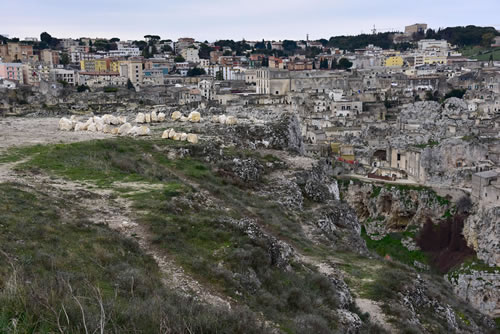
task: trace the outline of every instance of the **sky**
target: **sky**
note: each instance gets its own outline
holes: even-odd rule
[[[34,0],[0,0],[2,14],[0,18],[0,33],[23,39],[27,37],[39,37],[41,32],[46,31],[54,37],[61,38],[97,37],[108,38],[117,37],[123,40],[140,39],[146,34],[159,35],[163,39],[176,39],[180,37],[192,37],[199,41],[214,41],[218,39],[249,40],[262,40],[305,39],[308,33],[311,40],[339,35],[353,35],[361,33],[370,33],[374,25],[378,31],[403,30],[405,25],[416,23],[426,23],[432,28],[469,25],[493,26],[500,30],[500,0],[424,0],[416,1],[382,0],[249,0],[245,1],[229,0],[97,0],[76,1]]]

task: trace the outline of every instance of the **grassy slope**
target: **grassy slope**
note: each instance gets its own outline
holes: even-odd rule
[[[183,145],[170,141],[119,139],[60,145],[56,145],[14,150],[3,161],[9,161],[32,155],[32,159],[19,168],[35,171],[41,169],[73,180],[88,181],[100,187],[114,189],[117,195],[131,199],[138,214],[137,221],[148,226],[156,238],[155,242],[174,255],[177,262],[199,279],[213,286],[280,325],[286,332],[300,332],[295,319],[307,319],[320,329],[335,328],[337,321],[328,310],[337,304],[334,293],[324,277],[309,268],[292,264],[293,270],[285,272],[272,265],[268,255],[268,246],[252,240],[221,217],[233,218],[252,217],[268,230],[288,241],[298,250],[321,258],[333,255],[326,245],[315,246],[303,236],[298,221],[264,198],[255,197],[248,189],[238,187],[230,180],[215,174],[212,166],[192,158],[169,160],[164,152],[171,145]],[[397,317],[397,311],[389,308],[398,297],[397,291],[415,275],[411,269],[392,262],[366,258],[347,253],[335,253],[335,257],[341,260],[341,266],[348,274],[349,285],[361,296],[380,301]],[[137,181],[160,185],[153,190],[133,191],[133,187],[115,186],[113,181]],[[216,205],[209,208],[197,199],[200,188],[211,193],[227,210]],[[272,156],[260,157],[257,153],[256,158],[266,161],[276,161]],[[429,321],[433,324],[436,320],[430,314]],[[191,183],[197,183],[199,189],[192,188]],[[395,325],[405,326],[403,320]]]
[[[0,184],[0,251],[0,332],[33,333],[54,333],[60,328],[65,332],[84,332],[84,325],[92,332],[98,329],[102,318],[99,302],[103,304],[105,328],[107,332],[126,332],[138,327],[145,333],[157,333],[161,327],[180,333],[187,333],[191,331],[222,332],[228,333],[252,330],[260,332],[250,314],[240,309],[230,313],[199,305],[162,287],[157,266],[151,258],[143,254],[134,243],[103,226],[97,226],[90,223],[74,198],[58,199],[19,184]],[[79,304],[85,309],[84,321]],[[248,323],[255,325],[247,329]]]
[[[484,61],[488,61],[489,60],[491,55],[493,55],[493,60],[498,61],[500,60],[500,47],[492,48],[486,48],[477,46],[475,47],[471,47],[458,50],[460,51],[464,56]]]

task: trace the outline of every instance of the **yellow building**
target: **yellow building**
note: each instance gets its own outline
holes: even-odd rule
[[[95,72],[105,72],[109,71],[108,64],[109,64],[109,60],[105,59],[97,59],[99,60],[95,60]]]
[[[400,56],[390,56],[385,59],[384,64],[385,67],[402,67],[404,63],[404,61],[402,57]]]
[[[423,60],[424,64],[429,64],[427,65],[436,64],[447,64],[447,57],[445,56],[425,56]]]
[[[110,63],[110,71],[113,72],[118,73],[120,70],[120,61],[116,60],[112,60]]]

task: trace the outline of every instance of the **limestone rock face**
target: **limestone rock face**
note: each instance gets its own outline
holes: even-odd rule
[[[127,123],[127,117],[125,116],[119,116],[118,119],[119,120],[119,124],[123,124]]]
[[[232,116],[228,116],[225,120],[225,124],[228,125],[233,125],[237,124],[237,120],[236,117]]]
[[[187,136],[187,140],[189,143],[196,144],[198,143],[198,136],[195,134],[188,134]]]
[[[464,300],[468,302],[483,313],[495,317],[500,317],[500,270],[492,270],[490,272],[475,270],[461,270],[457,273],[446,275],[453,287],[454,292]]]
[[[138,113],[136,117],[136,123],[137,123],[141,124],[145,122],[145,117],[144,113],[140,112],[142,113]]]
[[[196,122],[200,122],[201,117],[200,113],[196,111],[192,111],[189,115],[188,117],[188,121],[195,123]]]
[[[245,218],[244,219],[238,220],[229,219],[230,223],[245,233],[251,240],[258,240],[267,246],[271,264],[275,266],[286,270],[290,270],[290,261],[295,255],[295,250],[290,245],[283,241],[276,238],[267,232],[263,231],[253,219]]]
[[[158,122],[164,122],[166,118],[166,117],[165,113],[161,112],[158,115]]]
[[[96,123],[93,123],[89,125],[87,129],[87,130],[91,132],[95,132],[99,131],[97,129]]]
[[[463,234],[469,247],[473,248],[477,253],[477,257],[490,265],[500,267],[500,206],[495,207],[479,208],[477,212],[467,218],[464,224]]]
[[[73,129],[73,122],[70,120],[64,117],[60,119],[59,124],[59,130],[65,131],[69,131]]]
[[[119,129],[118,127],[114,127],[113,129],[112,127],[111,134],[116,135],[119,133]]]
[[[178,111],[174,111],[171,116],[171,119],[174,121],[180,120],[180,119],[182,116],[182,114]]]
[[[132,128],[131,124],[129,123],[125,123],[119,127],[118,130],[118,134],[123,135],[127,135],[130,131]]]

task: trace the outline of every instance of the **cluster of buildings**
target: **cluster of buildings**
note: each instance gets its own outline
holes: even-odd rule
[[[140,50],[135,41],[115,42],[116,47],[107,51],[94,51],[99,39],[61,40],[57,50],[36,50],[27,42],[0,44],[0,87],[13,88],[19,85],[39,86],[43,82],[58,82],[67,85],[84,85],[94,89],[102,87],[134,87],[155,104],[194,105],[218,105],[225,108],[259,108],[293,112],[300,116],[303,137],[310,155],[326,155],[356,172],[372,177],[393,180],[406,177],[420,183],[440,181],[445,177],[452,183],[463,178],[464,174],[488,172],[500,163],[500,148],[493,144],[477,146],[472,157],[459,155],[447,157],[442,163],[443,170],[428,170],[429,142],[436,143],[473,136],[480,138],[500,138],[500,62],[472,60],[461,55],[446,40],[418,39],[414,48],[403,51],[383,49],[373,45],[351,51],[328,47],[317,41],[295,41],[296,54],[281,57],[268,55],[274,50],[279,52],[286,47],[282,41],[244,41],[249,50],[233,50],[222,43],[200,43],[191,38],[179,38],[177,42],[150,37],[145,40]],[[409,106],[418,101],[440,100],[451,91],[463,92],[463,98],[458,106],[425,105],[415,113]],[[424,36],[427,24],[415,24],[406,27],[404,33],[394,34],[394,44],[412,41],[416,35]],[[315,57],[307,57],[303,50],[316,49]],[[253,48],[258,44],[265,45],[268,53]],[[456,177],[438,176],[451,170]],[[346,67],[336,66],[343,60],[350,65]],[[492,45],[500,44],[497,37]],[[492,189],[498,184],[491,180]]]

